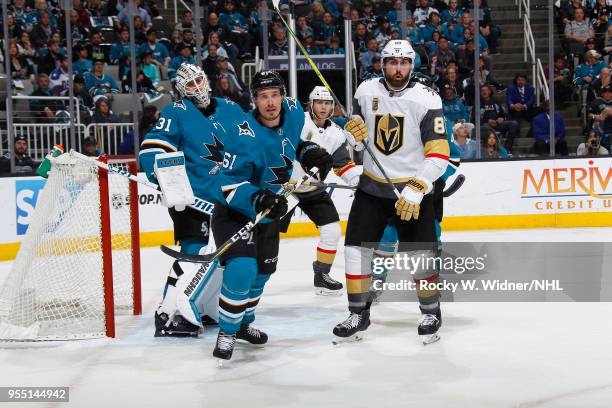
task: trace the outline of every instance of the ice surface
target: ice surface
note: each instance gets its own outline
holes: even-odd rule
[[[313,294],[311,263],[315,249],[316,239],[288,239],[282,241],[279,270],[269,282],[259,307],[256,325],[270,335],[270,342],[263,348],[238,345],[229,368],[218,369],[211,355],[217,330],[210,330],[198,339],[153,339],[153,314],[171,261],[155,248],[143,249],[143,315],[138,317],[119,316],[116,339],[36,343],[0,343],[0,386],[70,386],[70,403],[48,405],[55,407],[416,407],[543,407],[612,407],[611,303],[451,303],[443,305],[444,320],[440,342],[423,347],[416,333],[418,305],[405,303],[383,303],[372,309],[372,324],[363,342],[332,346],[331,328],[347,316],[346,297],[320,297]],[[612,241],[612,228],[601,229],[485,231],[446,234],[445,240]],[[342,281],[344,261],[341,248],[331,275]],[[0,263],[0,282],[10,268],[10,262]],[[46,406],[42,404],[22,404],[27,407]],[[17,403],[5,404],[0,406],[19,407]]]

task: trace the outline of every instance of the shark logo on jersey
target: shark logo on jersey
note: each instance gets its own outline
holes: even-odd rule
[[[297,103],[295,99],[291,97],[286,97],[287,103],[289,110],[296,109],[297,109]]]
[[[284,162],[285,166],[273,167],[268,168],[274,173],[276,179],[270,181],[266,182],[273,185],[281,185],[289,181],[290,177],[290,173],[293,166],[293,162],[286,155],[282,154],[280,155]]]
[[[403,144],[404,132],[404,116],[396,116],[389,114],[383,115],[375,115],[375,145],[379,151],[386,155],[390,155],[400,149]]]
[[[217,137],[214,133],[211,133],[215,144],[204,143],[204,147],[208,150],[209,154],[208,156],[200,156],[202,159],[214,162],[216,164],[223,162],[223,156],[222,152],[224,149],[224,145]]]
[[[180,101],[175,101],[173,105],[173,108],[178,108],[183,110],[187,110],[185,105],[182,100],[178,100]]]
[[[239,129],[239,135],[246,135],[251,137],[255,137],[255,133],[254,132],[251,128],[248,122],[249,121],[244,121],[243,123],[238,125]]]

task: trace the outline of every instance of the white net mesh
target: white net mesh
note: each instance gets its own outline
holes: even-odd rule
[[[106,330],[104,300],[100,197],[97,165],[64,154],[53,160],[51,172],[38,200],[33,218],[16,259],[0,291],[0,340],[50,340],[75,339],[105,336]],[[113,257],[114,295],[116,310],[131,310],[133,305],[132,288],[129,181],[124,177],[110,174],[109,179],[110,205]]]

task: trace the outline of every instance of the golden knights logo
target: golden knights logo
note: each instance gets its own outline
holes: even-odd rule
[[[396,116],[389,114],[375,115],[375,145],[379,151],[386,155],[390,155],[400,149],[403,144],[404,132],[404,116]]]

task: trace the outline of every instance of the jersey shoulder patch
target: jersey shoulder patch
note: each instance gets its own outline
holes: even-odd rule
[[[186,111],[187,109],[185,102],[181,99],[182,100],[179,100],[169,103],[169,105],[172,104],[172,108],[173,110],[176,109]]]
[[[251,127],[249,121],[247,120],[242,120],[244,121],[239,121],[237,124],[239,137],[241,135],[248,136],[254,138],[255,138],[255,133]]]

